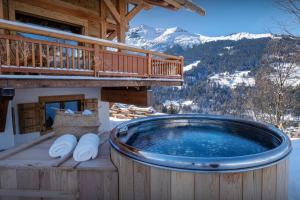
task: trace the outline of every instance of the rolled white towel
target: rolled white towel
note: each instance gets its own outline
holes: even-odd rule
[[[76,113],[72,110],[70,109],[66,109],[68,110],[65,110],[65,114],[74,114]]]
[[[77,143],[77,140],[75,136],[70,134],[66,134],[57,138],[51,146],[49,150],[49,153],[50,157],[56,158],[57,157],[62,157],[72,152],[74,149]]]
[[[94,159],[97,157],[98,153],[98,148],[100,143],[100,139],[96,134],[92,133],[87,133],[81,137],[74,151],[73,156],[74,160],[79,162],[80,161],[86,161],[90,159]]]
[[[94,113],[90,110],[86,109],[82,112],[82,115],[87,116],[92,115]]]

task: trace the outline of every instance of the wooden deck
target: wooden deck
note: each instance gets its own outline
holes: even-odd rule
[[[14,32],[14,34],[4,34],[0,35],[0,74],[19,74],[44,75],[67,76],[102,77],[137,78],[160,79],[165,79],[177,81],[183,79],[183,58],[175,56],[167,55],[162,53],[144,50],[123,44],[97,38],[68,33],[60,31],[28,25],[16,22],[0,19],[0,28]],[[76,41],[79,45],[72,45],[56,42],[51,42],[43,40],[26,38],[16,34],[22,32],[41,35],[66,40]]]
[[[38,142],[19,147],[0,154],[0,199],[14,198],[19,197],[31,199],[51,198],[56,199],[118,199],[118,174],[117,170],[110,160],[109,151],[110,146],[107,142],[101,145],[98,157],[94,160],[79,163],[73,160],[73,158],[65,159],[54,159],[49,157],[48,151],[55,137],[50,137]]]

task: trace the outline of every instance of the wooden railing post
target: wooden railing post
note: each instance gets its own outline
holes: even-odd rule
[[[148,63],[147,62],[148,70],[148,77],[151,77],[152,73],[152,55],[148,53],[147,55],[147,59]]]
[[[94,64],[95,62],[94,71],[94,76],[96,77],[98,73],[100,70],[100,61],[99,56],[100,50],[99,45],[95,44],[94,47]]]
[[[183,78],[183,74],[184,62],[184,57],[182,56],[180,56],[181,65],[180,68],[180,72],[181,78]]]

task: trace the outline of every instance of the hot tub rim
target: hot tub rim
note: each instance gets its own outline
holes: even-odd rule
[[[212,115],[188,114],[178,114],[176,115],[163,115],[147,117],[127,121],[118,125],[111,131],[110,142],[111,146],[118,152],[140,163],[150,166],[172,170],[176,171],[210,173],[214,172],[219,173],[224,173],[248,171],[267,167],[275,164],[288,157],[292,149],[291,142],[287,135],[272,125],[262,123],[238,118]],[[143,151],[128,145],[120,141],[117,135],[120,129],[144,122],[156,120],[166,120],[169,119],[204,119],[215,120],[230,121],[247,124],[264,130],[281,140],[281,144],[273,149],[261,153],[242,156],[228,157],[216,157],[212,158],[198,157],[174,156]]]

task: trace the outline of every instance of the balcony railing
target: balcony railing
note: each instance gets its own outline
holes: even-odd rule
[[[132,46],[92,37],[75,34],[11,21],[0,19],[0,28],[4,34],[0,34],[0,73],[19,73],[42,74],[80,76],[105,77],[128,77],[155,78],[182,79],[183,69],[183,58],[164,54],[157,52],[140,49]],[[31,39],[20,36],[19,32],[39,35],[66,40],[76,41],[79,45],[71,45],[58,42],[54,42],[38,39]]]

